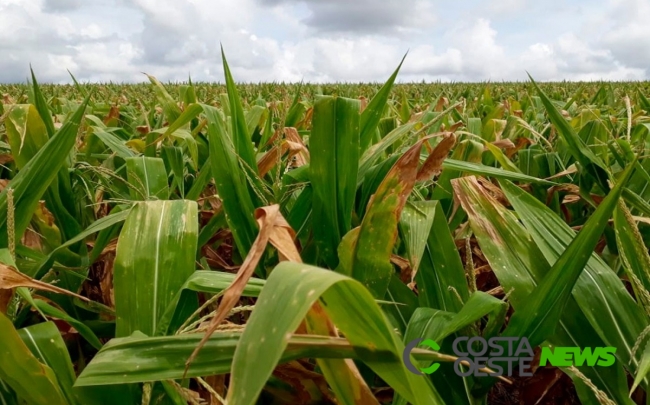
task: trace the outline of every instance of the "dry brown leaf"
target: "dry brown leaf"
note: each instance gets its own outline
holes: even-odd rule
[[[490,143],[500,149],[514,148],[515,144],[509,139],[501,139]]]
[[[412,281],[412,270],[411,265],[408,259],[402,257],[394,254],[392,254],[390,260],[391,263],[397,266],[400,270],[400,279],[405,283]]]
[[[227,316],[231,309],[237,304],[245,287],[269,242],[277,249],[281,261],[289,261],[303,263],[300,254],[294,242],[295,232],[281,214],[278,204],[257,209],[255,214],[260,230],[257,237],[231,285],[225,290],[224,295],[216,314],[210,323],[203,338],[186,363],[186,370],[192,362],[205,343]],[[338,337],[338,332],[320,304],[316,302],[309,311],[305,321],[303,321],[297,329],[296,333],[305,333],[309,330],[314,333]],[[360,388],[359,396],[360,404],[378,405],[378,403],[352,360],[344,360],[350,371],[357,381]]]
[[[323,404],[336,404],[337,402],[331,392],[323,375],[310,370],[305,367],[298,361],[291,361],[291,362],[279,365],[274,371],[273,375],[286,382],[292,387],[291,391],[280,389],[275,390],[267,388],[268,392],[273,392],[286,402],[297,405],[307,405],[316,403]]]
[[[89,299],[67,290],[33,279],[11,267],[0,263],[0,289],[11,289],[19,287],[24,287],[47,291],[55,293],[68,295],[76,297],[85,301],[89,301]]]
[[[225,379],[225,375],[214,375],[212,376],[208,376],[204,379],[207,384],[218,394],[223,398],[225,395],[225,391],[226,387],[225,384],[226,380]],[[212,395],[208,393],[208,400],[209,405],[226,405]]]
[[[11,301],[13,297],[13,290],[0,290],[0,313],[5,314],[7,313],[8,306]]]
[[[416,181],[424,181],[432,179],[436,175],[440,173],[444,159],[445,159],[455,144],[456,139],[454,134],[449,132],[443,135],[443,139],[439,142],[430,154],[420,169],[417,173]]]
[[[261,158],[258,163],[258,170],[261,176],[266,175],[277,163],[284,154],[289,150],[289,156],[290,158],[294,156],[298,157],[299,154],[303,154],[307,149],[301,142],[296,142],[285,140],[280,145],[276,145]],[[292,166],[297,167],[304,165],[306,163],[303,155],[300,158],[300,163],[292,164]]]
[[[360,102],[360,106],[359,113],[361,113],[364,111],[368,104],[368,100],[366,97],[362,96],[359,97]]]
[[[280,261],[288,261],[302,263],[300,255],[294,243],[295,233],[284,217],[280,214],[275,217],[272,231],[269,238],[270,243],[278,250]]]
[[[45,204],[45,201],[41,200],[42,201],[39,201],[35,215],[48,226],[51,227],[54,225],[54,221],[55,221],[53,214],[48,210]]]
[[[114,262],[116,254],[117,238],[110,241],[100,254],[90,268],[88,278],[82,287],[85,294],[90,299],[102,303],[107,306],[113,308],[115,307],[113,280],[113,274]],[[94,248],[93,242],[87,244]],[[107,314],[101,314],[102,318]],[[112,319],[110,316],[106,319]]]
[[[231,309],[235,307],[241,296],[248,281],[252,276],[257,265],[262,256],[271,236],[273,232],[277,217],[281,215],[279,211],[280,208],[278,204],[256,209],[255,214],[259,227],[259,233],[232,283],[224,291],[223,297],[216,313],[211,322],[209,327],[204,336],[186,363],[186,372],[190,365],[196,357],[198,353],[223,320],[225,320]]]
[[[420,112],[412,114],[408,122],[411,123],[416,122],[420,120],[424,113],[425,112]]]
[[[137,126],[136,128],[137,132],[144,135],[148,134],[150,130],[148,125],[144,125],[140,126]]]
[[[487,192],[504,206],[510,206],[510,204],[502,190],[497,186],[485,178],[483,177],[477,177],[478,181],[481,185]]]
[[[561,184],[563,185],[552,186],[547,192],[547,198],[546,203],[547,205],[551,203],[554,194],[558,192],[566,192],[568,195],[564,197],[563,203],[570,203],[578,201],[580,198],[580,189],[578,185],[572,184]]]
[[[454,132],[465,125],[466,124],[462,121],[459,121],[450,126],[449,131],[450,132]]]
[[[503,245],[505,244],[499,233],[495,230],[493,222],[492,223],[482,216],[478,214],[472,201],[468,196],[469,193],[473,194],[480,195],[488,201],[491,205],[498,206],[499,202],[489,193],[480,184],[475,176],[468,176],[452,180],[451,182],[454,193],[454,198],[457,198],[460,203],[460,205],[474,221],[479,222],[481,227],[485,229],[491,238],[497,243]],[[459,182],[465,182],[469,186],[464,189],[459,185]],[[500,211],[496,212],[501,215]]]
[[[311,123],[313,114],[313,107],[310,107],[305,114],[305,115],[302,121],[298,122],[296,125],[297,128],[304,127],[309,127]]]
[[[23,235],[21,239],[21,244],[29,248],[37,251],[42,252],[43,248],[41,238],[39,234],[32,229],[28,227]]]
[[[526,146],[534,144],[534,142],[530,139],[525,137],[521,137],[517,139],[516,144],[511,147],[506,147],[505,149],[505,153],[508,158],[512,158],[513,155]]]
[[[10,154],[1,154],[0,157],[0,165],[4,165],[8,163],[10,163],[14,161],[14,157]]]
[[[237,270],[241,267],[237,266],[233,266],[228,263],[219,253],[207,244],[203,248],[203,253],[210,266],[214,266],[216,268],[228,270]]]
[[[445,97],[440,97],[438,101],[434,110],[437,112],[439,112],[443,111],[443,109],[449,105],[449,102],[447,98]]]
[[[299,152],[296,156],[294,167],[299,167],[309,163],[310,159],[309,151],[304,144],[302,138],[299,134],[296,128],[290,127],[284,128],[285,139],[291,142],[296,143],[302,146],[298,151]]]
[[[115,106],[111,106],[109,112],[102,122],[107,125],[108,125],[111,120],[114,119],[119,119],[120,114],[119,110],[119,106],[113,105]]]
[[[273,134],[268,140],[265,145],[261,146],[261,148],[274,144],[278,139],[280,136],[280,130],[278,129],[276,129]]]
[[[486,292],[486,293],[491,295],[494,296],[500,296],[504,295],[504,291],[502,286],[498,286],[494,288],[493,288]]]
[[[563,198],[562,203],[563,204],[569,204],[577,202],[580,200],[580,196],[576,195],[567,195]]]
[[[277,145],[264,154],[257,164],[258,166],[259,175],[262,177],[266,175],[277,162],[280,158],[284,148],[284,142],[282,146]]]
[[[571,165],[567,170],[561,172],[547,178],[545,179],[550,180],[557,178],[567,175],[576,173],[577,171],[577,169],[575,165]]]

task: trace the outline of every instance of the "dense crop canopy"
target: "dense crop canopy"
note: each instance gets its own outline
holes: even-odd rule
[[[573,400],[586,404],[642,404],[648,391],[650,310],[650,162],[646,149],[650,141],[650,107],[648,83],[558,83],[394,84],[399,67],[385,84],[236,84],[224,56],[225,86],[205,83],[164,84],[150,75],[148,84],[126,85],[107,84],[43,85],[2,85],[0,124],[0,404],[321,404],[401,404],[554,403]],[[466,340],[527,338],[532,350],[572,347],[582,357],[584,348],[616,348],[608,367],[589,361],[532,367],[533,377],[458,375],[455,338]],[[477,371],[494,372],[493,364],[477,366]]]

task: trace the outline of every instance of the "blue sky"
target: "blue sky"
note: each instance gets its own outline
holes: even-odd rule
[[[447,2],[426,0],[109,0],[0,0],[0,82],[24,82],[31,63],[41,81],[69,83],[68,69],[81,81],[144,82],[144,71],[163,80],[182,80],[221,81],[220,42],[224,48],[236,80],[249,82],[270,81],[383,81],[389,76],[405,52],[410,50],[400,75],[400,81],[473,81],[526,80],[526,70],[539,80],[648,80],[650,76],[650,0],[544,1],[520,0]]]

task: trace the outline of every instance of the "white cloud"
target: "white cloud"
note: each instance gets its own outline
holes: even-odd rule
[[[468,9],[461,16],[450,15],[455,9],[444,9],[429,0],[386,1],[378,4],[364,0],[352,4],[341,0],[240,0],[236,2],[224,0],[100,0],[94,3],[71,0],[0,0],[0,51],[4,56],[0,61],[0,82],[24,81],[31,62],[41,81],[69,81],[67,68],[80,80],[103,81],[143,81],[143,71],[165,80],[185,80],[190,73],[195,80],[222,81],[220,43],[224,46],[235,79],[242,81],[383,81],[390,75],[408,48],[409,54],[399,77],[401,81],[438,80],[469,81],[525,80],[527,70],[538,80],[648,79],[649,75],[650,53],[650,4],[643,0],[613,0],[604,7],[583,16],[576,14],[575,23],[563,30],[541,30],[533,26],[517,29],[517,19],[527,12],[527,0],[509,0],[497,7]]]
[[[611,24],[610,29],[602,35],[602,43],[610,49],[613,55],[622,62],[632,67],[647,69],[650,65],[650,3],[644,0],[613,0],[609,10],[607,23]]]

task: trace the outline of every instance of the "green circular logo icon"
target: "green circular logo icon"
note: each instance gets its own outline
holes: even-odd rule
[[[419,345],[423,345],[435,351],[439,351],[440,349],[439,345],[434,341],[430,339],[425,339],[419,338],[411,341],[407,344],[404,350],[403,355],[403,359],[404,363],[408,370],[414,373],[419,375],[426,374],[431,374],[437,370],[440,366],[440,363],[435,362],[428,367],[419,369],[415,366],[414,366],[410,360],[410,354],[413,349]]]

